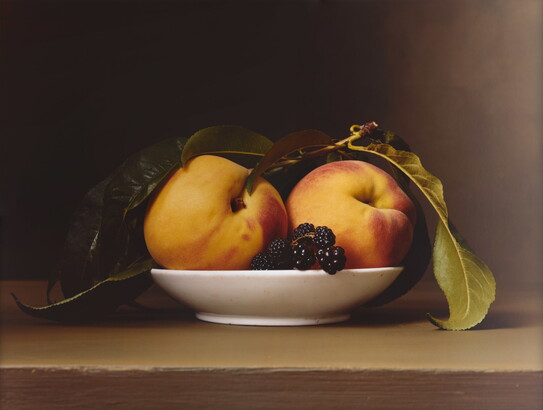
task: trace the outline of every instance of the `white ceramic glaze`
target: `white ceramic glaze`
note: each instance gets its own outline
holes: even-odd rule
[[[321,270],[219,271],[191,271],[156,269],[151,270],[154,281],[174,299],[195,311],[198,319],[210,322],[226,324],[272,326],[285,326],[314,325],[340,322],[349,319],[352,311],[387,288],[402,271],[403,267],[387,267],[383,268],[343,270],[332,276]]]

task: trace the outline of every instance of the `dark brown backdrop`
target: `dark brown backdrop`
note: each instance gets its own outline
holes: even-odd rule
[[[351,124],[371,120],[402,135],[422,159],[425,166],[443,180],[451,217],[475,250],[489,263],[500,283],[541,284],[543,239],[542,58],[542,9],[540,0],[432,0],[243,2],[132,1],[3,1],[1,13],[1,56],[2,106],[0,223],[1,235],[1,272],[3,278],[44,278],[54,269],[68,225],[70,214],[83,194],[133,152],[152,143],[176,135],[189,136],[198,129],[215,124],[242,124],[274,139],[294,130],[317,127],[335,137],[345,137]]]

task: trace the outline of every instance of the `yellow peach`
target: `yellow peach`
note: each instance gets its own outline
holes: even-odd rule
[[[154,260],[162,266],[169,269],[192,270],[238,270],[249,269],[252,258],[255,254],[262,251],[269,242],[276,238],[286,236],[288,222],[284,204],[279,194],[271,184],[260,177],[255,182],[253,193],[249,196],[244,186],[249,170],[227,159],[211,155],[203,155],[191,159],[183,168],[179,168],[160,189],[149,205],[144,222],[144,235],[147,247]]]

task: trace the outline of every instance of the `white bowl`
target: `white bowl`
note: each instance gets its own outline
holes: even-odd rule
[[[176,300],[194,310],[197,318],[204,321],[225,324],[272,326],[285,326],[314,325],[341,322],[349,319],[353,310],[378,295],[390,285],[403,269],[402,267],[386,267],[367,269],[349,269],[340,271],[332,276],[321,270],[217,271],[201,271],[154,269],[150,272],[154,280],[163,290]]]

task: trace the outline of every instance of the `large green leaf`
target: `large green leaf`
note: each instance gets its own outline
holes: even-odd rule
[[[248,177],[246,185],[247,191],[251,193],[256,178],[265,172],[280,159],[287,156],[292,153],[301,149],[310,149],[314,147],[322,147],[331,144],[331,137],[320,131],[316,130],[303,130],[286,135],[280,139],[268,150],[263,158],[259,162]],[[293,164],[300,161],[297,159],[292,159]]]
[[[80,322],[101,319],[107,314],[116,310],[119,306],[130,302],[148,288],[153,283],[149,271],[156,265],[150,257],[144,261],[135,264],[126,270],[95,285],[89,289],[64,300],[41,307],[33,307],[22,302],[13,294],[14,299],[21,310],[33,317],[55,321],[66,322]]]
[[[437,226],[434,247],[433,262],[435,275],[439,285],[445,294],[449,305],[450,315],[449,320],[441,320],[429,315],[428,316],[432,323],[442,328],[456,330],[464,329],[474,326],[480,322],[487,312],[489,303],[495,298],[495,281],[488,266],[472,251],[453,225],[449,222],[448,227],[439,219]],[[467,272],[470,274],[460,275],[455,275],[450,272]]]
[[[432,322],[443,329],[456,330],[469,329],[482,321],[495,297],[495,280],[488,266],[473,253],[469,250],[457,231],[452,228],[449,222],[448,210],[444,199],[442,183],[439,179],[424,169],[419,158],[414,153],[398,150],[387,144],[370,144],[364,147],[355,145],[350,141],[347,146],[353,150],[362,151],[375,154],[387,160],[407,175],[421,191],[435,209],[440,219],[437,229],[433,255],[434,263],[434,274],[439,285],[445,294],[449,305],[449,320],[437,320],[430,316]]]
[[[60,280],[62,291],[65,297],[73,296],[86,289],[90,288],[95,282],[94,278],[99,277],[98,239],[102,217],[104,191],[112,178],[108,177],[89,191],[85,196],[73,215],[68,233],[65,241],[59,268],[49,279],[47,294],[49,301],[49,294],[56,282]]]
[[[49,281],[48,292],[59,278],[64,297],[72,297],[114,274],[120,272],[135,261],[149,255],[143,243],[142,226],[144,209],[141,205],[151,193],[180,162],[180,154],[185,138],[173,138],[146,148],[129,158],[106,179],[89,191],[75,213],[66,239],[58,274]]]
[[[184,138],[172,138],[148,147],[129,158],[116,170],[105,189],[98,242],[100,261],[100,272],[101,276],[96,279],[102,280],[123,270],[136,260],[148,254],[143,238],[143,223],[145,208],[140,206],[174,169],[180,166],[180,153],[186,141]]]
[[[243,165],[251,167],[268,151],[273,144],[269,139],[261,135],[242,126],[228,125],[220,125],[206,128],[198,131],[189,138],[181,154],[181,162],[183,166],[192,158],[199,155],[210,154],[226,156],[230,158],[234,158]]]

